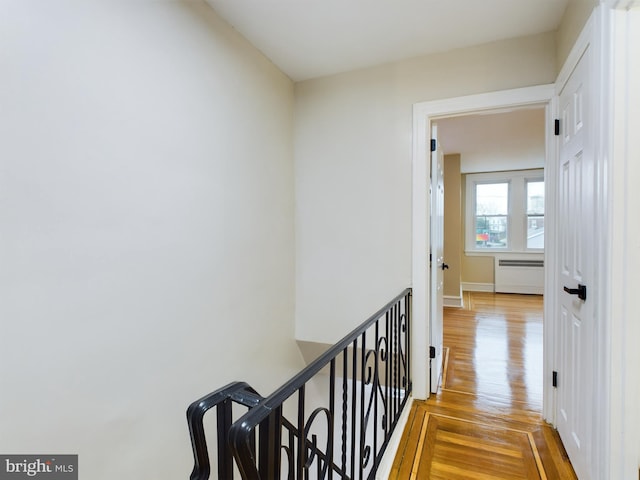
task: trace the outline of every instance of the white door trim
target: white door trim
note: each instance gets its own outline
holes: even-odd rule
[[[604,360],[600,373],[609,402],[602,417],[604,435],[600,445],[606,459],[602,467],[602,478],[636,478],[640,465],[640,434],[637,427],[640,423],[640,374],[636,366],[640,364],[640,351],[637,346],[637,340],[640,336],[640,326],[634,317],[637,290],[640,286],[638,237],[640,230],[637,220],[640,198],[638,191],[640,172],[637,160],[640,153],[640,140],[637,134],[640,123],[640,97],[637,86],[640,79],[640,69],[637,60],[640,50],[640,10],[626,11],[618,6],[617,10],[602,10],[601,19],[603,44],[602,49],[603,61],[610,61],[611,73],[604,76],[602,88],[603,102],[602,155],[607,164],[607,170],[603,180],[603,187],[606,203],[602,209],[607,221],[605,234],[607,249],[601,263],[606,290],[602,311],[605,322],[606,344],[602,353]],[[635,6],[640,8],[640,2],[636,1]]]
[[[428,314],[430,308],[428,268],[429,230],[428,213],[430,209],[427,186],[430,138],[430,127],[431,121],[438,118],[532,105],[546,105],[547,127],[552,125],[553,113],[552,104],[555,93],[555,84],[543,85],[432,101],[416,103],[413,107],[412,221],[412,249],[413,325],[412,344],[413,394],[415,398],[424,399],[429,397],[428,345],[430,336]],[[549,148],[550,139],[547,138],[547,162],[555,162],[555,148]],[[547,365],[547,356],[553,353],[553,348],[548,348],[545,334],[545,365]],[[547,392],[547,386],[545,381],[545,392]],[[548,397],[545,393],[545,404]],[[547,208],[552,211],[553,206]]]

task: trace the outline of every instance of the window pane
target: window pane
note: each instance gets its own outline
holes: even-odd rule
[[[544,215],[544,181],[528,181],[527,184],[527,215]]]
[[[502,216],[490,216],[478,215],[476,218],[476,248],[486,249],[497,248],[507,248],[508,244],[508,218],[506,215]]]
[[[508,215],[508,205],[509,183],[476,184],[476,215]]]
[[[527,193],[527,248],[544,249],[544,181],[528,181],[526,185]]]
[[[484,249],[499,248],[503,249],[508,247],[508,236],[507,232],[508,222],[509,200],[509,184],[505,182],[498,183],[476,184],[476,248]]]
[[[528,216],[527,227],[527,248],[544,249],[544,216],[535,216],[531,215],[533,216]]]

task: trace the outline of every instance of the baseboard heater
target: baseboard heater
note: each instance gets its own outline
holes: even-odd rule
[[[496,256],[494,266],[495,280],[494,278],[495,292],[500,293],[544,294],[544,261],[540,259],[528,259],[504,258]]]

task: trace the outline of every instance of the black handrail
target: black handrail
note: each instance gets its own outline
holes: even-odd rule
[[[245,382],[234,382],[193,402],[187,409],[187,418],[194,457],[194,467],[189,480],[205,480],[209,479],[211,469],[204,425],[204,414],[216,406],[217,412],[217,421],[218,479],[233,479],[233,458],[227,442],[227,433],[233,421],[233,405],[238,404],[248,408],[254,408],[263,398]]]
[[[263,480],[281,478],[283,453],[286,459],[289,479],[304,479],[312,467],[316,469],[318,478],[373,478],[379,463],[411,390],[410,357],[410,335],[411,289],[406,289],[395,298],[271,395],[260,402],[232,425],[229,431],[229,442],[242,477],[246,480]],[[325,403],[306,414],[306,385],[329,366],[329,393]],[[323,451],[318,445],[318,433],[311,433],[317,417],[324,417],[327,423],[326,444]],[[284,415],[285,403],[297,394],[297,399],[293,399],[296,422],[289,422]],[[337,417],[335,407],[336,396],[340,387],[342,400],[341,416]],[[334,427],[339,420],[341,437],[336,439]],[[342,363],[341,377],[336,376],[339,358]],[[259,449],[255,448],[256,430],[259,437]],[[379,433],[384,437],[379,444],[377,437]],[[367,339],[368,331],[373,337],[373,342]],[[339,461],[333,460],[336,453],[341,457]],[[366,438],[370,431],[374,439]]]

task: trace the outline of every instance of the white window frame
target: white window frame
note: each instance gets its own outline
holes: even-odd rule
[[[524,208],[524,230],[525,234],[524,243],[525,251],[530,252],[544,252],[544,248],[538,248],[536,249],[528,247],[528,222],[529,218],[527,201],[528,199],[528,187],[529,183],[540,182],[544,183],[544,175],[542,174],[538,177],[531,177],[527,176],[524,180],[524,193],[525,197],[524,199],[525,203]],[[545,217],[546,202],[542,212],[543,222]],[[531,214],[535,216],[539,216],[541,215],[535,214]],[[546,193],[546,187],[545,190],[545,195]]]
[[[544,253],[544,248],[527,248],[527,183],[533,181],[544,181],[544,170],[539,168],[534,170],[527,170],[475,173],[466,174],[465,231],[465,254],[470,255],[492,255],[505,252],[530,253]],[[489,183],[509,183],[509,199],[507,227],[508,235],[508,243],[506,248],[477,248],[476,243],[475,213],[476,209],[476,185]]]

